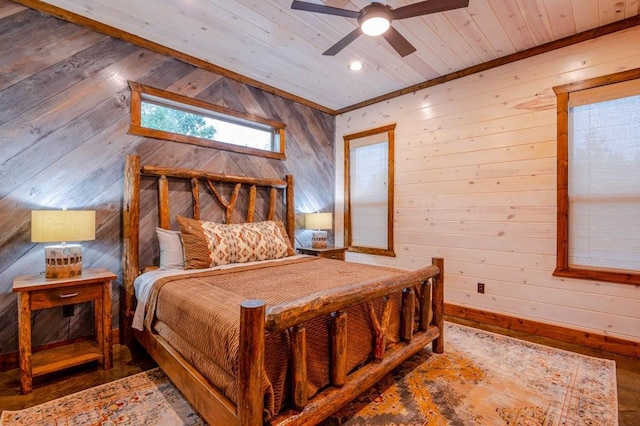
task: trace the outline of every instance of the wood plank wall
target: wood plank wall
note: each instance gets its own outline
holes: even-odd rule
[[[337,198],[336,237],[339,244],[343,238],[343,223],[340,216],[343,209],[343,135],[397,122],[396,137],[395,239],[397,259],[347,253],[348,260],[413,268],[427,264],[432,256],[443,256],[447,263],[445,299],[448,304],[539,322],[593,333],[640,342],[640,288],[636,286],[552,277],[556,247],[556,102],[553,86],[640,67],[640,27],[631,29],[526,59],[336,116]],[[477,293],[477,282],[485,283],[486,294]]]
[[[124,158],[129,152],[141,155],[143,163],[200,169],[231,174],[283,178],[285,174],[293,174],[296,180],[296,212],[332,211],[334,195],[334,117],[212,73],[17,5],[6,0],[0,0],[0,230],[0,354],[17,351],[16,297],[11,291],[13,276],[44,271],[43,244],[30,243],[30,210],[61,207],[97,210],[96,240],[84,243],[84,267],[106,267],[121,275],[121,218]],[[286,124],[286,161],[279,161],[189,145],[128,135],[130,93],[128,80],[176,92],[241,111],[280,121]],[[60,309],[41,311],[34,318],[33,342],[36,346],[92,334],[91,306],[79,305],[72,319],[63,318]],[[154,209],[148,209],[141,218],[144,226],[155,227]],[[118,288],[114,284],[114,327],[118,326]],[[158,257],[154,241],[145,250],[146,259]],[[299,244],[311,245],[308,232],[297,233]]]

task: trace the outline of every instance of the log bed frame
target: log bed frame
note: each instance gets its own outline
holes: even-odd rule
[[[157,177],[159,226],[165,229],[170,227],[168,178],[190,181],[192,189],[192,209],[195,220],[200,216],[200,186],[203,182],[224,209],[226,221],[230,223],[241,186],[248,188],[247,222],[253,222],[257,187],[269,189],[267,220],[274,219],[279,192],[285,192],[286,228],[293,246],[295,221],[292,176],[288,175],[285,180],[278,180],[233,176],[183,169],[141,165],[138,155],[129,155],[126,160],[123,217],[123,288],[121,324],[122,341],[129,344],[134,336],[204,419],[211,425],[263,425],[263,406],[261,384],[264,361],[265,330],[276,332],[288,329],[290,333],[291,387],[290,408],[270,420],[268,424],[316,424],[372,386],[391,370],[430,343],[434,353],[442,353],[444,349],[443,331],[444,319],[443,287],[444,265],[443,258],[433,258],[431,265],[398,278],[370,282],[345,289],[325,292],[300,300],[267,308],[262,300],[248,300],[241,303],[238,397],[237,406],[218,390],[161,337],[147,330],[141,332],[130,327],[136,302],[132,283],[141,272],[139,255],[140,207],[140,190],[141,176]],[[306,393],[306,346],[305,321],[330,314],[330,385],[310,399]],[[346,335],[347,307],[364,303],[368,306],[375,338],[372,361],[351,373],[346,371]],[[386,303],[379,321],[370,301],[397,292],[402,291],[400,342],[385,350],[385,335],[390,313],[390,303]],[[225,199],[214,186],[221,183],[235,185],[229,201]]]

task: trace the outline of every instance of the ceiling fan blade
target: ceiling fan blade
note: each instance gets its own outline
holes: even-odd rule
[[[334,56],[342,50],[349,44],[362,34],[360,27],[359,26],[340,40],[323,53],[323,55],[330,56]]]
[[[320,13],[333,15],[351,18],[358,18],[361,12],[357,11],[353,11],[319,4],[310,3],[302,1],[298,1],[294,0],[291,5],[291,9],[298,10]]]
[[[394,28],[390,27],[386,32],[382,34],[384,38],[398,53],[402,58],[416,51],[416,48],[403,36]]]
[[[435,13],[460,8],[468,7],[469,0],[428,0],[397,8],[392,11],[393,19],[402,19]]]

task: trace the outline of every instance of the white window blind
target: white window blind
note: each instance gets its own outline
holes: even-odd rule
[[[388,161],[388,149],[387,132],[365,137],[352,140],[349,148],[350,170],[351,245],[355,246],[388,249]]]
[[[569,97],[569,144],[568,148],[569,162],[568,185],[569,211],[568,248],[569,265],[573,267],[580,266],[638,271],[640,267],[640,97],[637,80],[634,84],[623,83],[571,93]]]

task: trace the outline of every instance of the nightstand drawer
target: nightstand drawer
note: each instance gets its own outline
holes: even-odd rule
[[[346,248],[344,247],[336,247],[318,248],[302,247],[297,249],[300,254],[304,254],[314,256],[344,261]]]
[[[102,283],[97,283],[92,285],[85,285],[39,290],[31,292],[31,310],[37,310],[59,306],[86,302],[96,300],[102,298]]]
[[[335,251],[320,253],[319,256],[322,257],[332,259],[341,260],[345,260],[344,250],[333,250]]]

